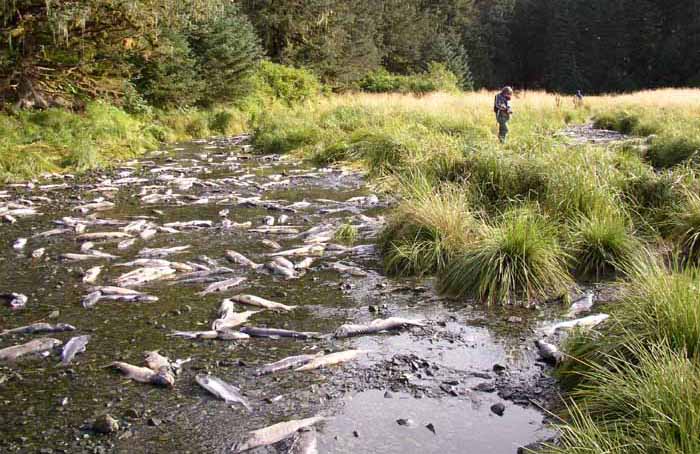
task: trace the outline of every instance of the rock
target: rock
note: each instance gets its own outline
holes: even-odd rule
[[[384,398],[385,398],[389,399],[394,398],[394,394],[390,391],[386,391],[384,394]]]
[[[352,433],[355,438],[359,438],[360,436],[359,432],[356,430],[355,429]]]
[[[433,433],[436,434],[436,430],[433,424],[432,423],[428,423],[425,427]]]
[[[369,312],[372,313],[378,313],[380,309],[379,310],[379,306],[375,305],[370,305],[368,308]]]
[[[158,426],[162,424],[162,420],[158,418],[152,417],[153,418],[149,418],[147,422],[149,426],[157,427]]]
[[[131,418],[138,418],[142,415],[141,414],[138,410],[134,408],[130,408],[125,412],[125,416]]]
[[[535,442],[529,444],[525,446],[519,447],[517,451],[517,454],[533,454],[542,451],[546,446],[546,445],[540,442]]]
[[[505,411],[505,405],[502,403],[497,403],[493,405],[490,408],[492,412],[499,416],[503,416],[503,415]]]
[[[397,424],[401,426],[412,427],[416,424],[410,419],[409,419],[400,418],[396,420]]]
[[[500,375],[501,374],[508,368],[505,368],[507,367],[497,363],[495,364],[494,364],[492,369],[493,369],[494,372]]]
[[[96,432],[104,434],[108,434],[113,433],[119,430],[119,424],[115,418],[108,414],[100,415],[93,423],[92,429]]]
[[[520,317],[515,316],[512,316],[508,317],[507,321],[510,323],[516,324],[524,322],[522,321],[524,320]]]
[[[490,382],[484,382],[480,383],[471,389],[477,391],[491,393],[496,391],[496,388],[494,384]]]

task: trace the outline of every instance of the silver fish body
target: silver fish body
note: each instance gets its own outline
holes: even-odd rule
[[[239,403],[245,407],[248,411],[252,411],[252,409],[247,401],[240,392],[240,389],[216,377],[209,375],[197,375],[195,378],[196,382],[203,388],[215,396],[227,402]]]
[[[61,356],[61,364],[65,366],[71,363],[77,354],[84,352],[89,341],[91,336],[87,335],[82,335],[71,338],[65,345],[62,351]]]

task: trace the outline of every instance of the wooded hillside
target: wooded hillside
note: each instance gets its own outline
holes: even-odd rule
[[[230,100],[246,91],[246,78],[264,53],[274,62],[309,68],[334,89],[355,88],[360,80],[379,69],[402,75],[426,71],[431,62],[442,63],[458,77],[462,88],[493,88],[508,83],[523,88],[543,88],[560,91],[610,92],[667,86],[700,86],[700,3],[696,0],[464,0],[234,0],[7,0],[0,5],[0,32],[3,44],[0,54],[0,97],[26,107],[68,104],[85,97],[137,98],[159,106],[178,106]]]

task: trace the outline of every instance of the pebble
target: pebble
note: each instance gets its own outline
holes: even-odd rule
[[[436,434],[436,431],[435,427],[432,423],[428,423],[425,427],[433,433]]]
[[[472,388],[473,390],[478,391],[484,392],[491,393],[496,391],[496,385],[490,382],[482,382]]]
[[[157,427],[158,426],[162,424],[162,420],[161,419],[152,417],[153,418],[149,418],[147,422],[149,426]]]
[[[115,432],[119,430],[119,424],[115,418],[108,414],[103,414],[98,417],[94,422],[92,426],[93,430],[99,433],[105,434],[109,434]]]
[[[497,404],[493,404],[490,408],[493,413],[499,416],[503,416],[503,415],[505,411],[505,405],[502,403],[495,403]]]

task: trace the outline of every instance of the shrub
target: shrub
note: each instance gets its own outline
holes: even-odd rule
[[[527,306],[532,299],[546,299],[564,292],[573,282],[567,270],[568,256],[558,243],[555,230],[542,216],[529,209],[517,209],[505,213],[499,224],[492,226],[485,231],[479,240],[470,245],[464,253],[454,259],[439,281],[439,290],[449,295],[459,297],[472,297],[488,303],[517,304],[520,299]]]
[[[246,120],[245,115],[238,111],[226,110],[222,110],[212,113],[208,122],[208,128],[213,132],[217,132],[223,135],[230,135],[242,133],[246,128]]]
[[[196,115],[189,119],[185,130],[188,135],[193,138],[201,138],[205,137],[209,135],[208,120],[201,115]]]
[[[256,96],[275,99],[290,105],[312,99],[319,96],[322,92],[322,85],[313,73],[305,69],[301,69],[274,63],[267,61],[263,61],[259,64],[254,80]]]
[[[414,93],[419,94],[440,91],[452,92],[459,91],[459,86],[460,82],[457,76],[449,70],[441,63],[430,63],[427,71],[422,73],[411,75],[404,75],[392,74],[382,68],[368,74],[359,82],[359,88],[365,92],[382,93],[396,92],[405,93]]]

